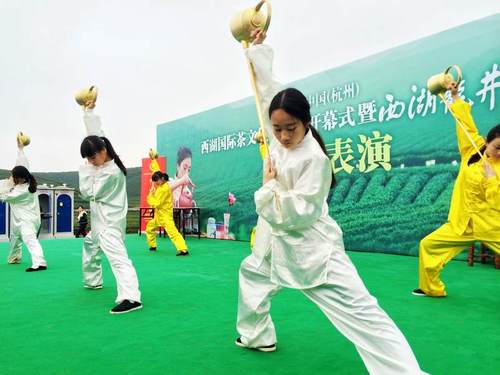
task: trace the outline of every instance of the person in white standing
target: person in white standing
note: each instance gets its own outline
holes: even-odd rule
[[[12,169],[10,178],[5,180],[0,181],[0,200],[9,203],[11,211],[10,222],[10,252],[8,256],[8,263],[13,264],[21,263],[23,241],[30,253],[32,260],[32,266],[25,270],[27,272],[42,271],[47,269],[47,265],[42,248],[38,240],[37,235],[40,228],[41,222],[39,201],[37,191],[37,183],[35,178],[29,171],[29,163],[27,157],[25,156],[22,142],[18,139],[17,143],[18,147],[18,154],[16,162],[16,166]]]
[[[390,375],[395,374],[423,374],[407,341],[395,324],[379,306],[376,299],[369,293],[344,250],[342,231],[335,221],[328,215],[327,197],[334,180],[331,164],[322,139],[311,124],[310,106],[304,95],[296,89],[289,88],[272,95],[272,89],[278,86],[272,82],[272,48],[261,44],[266,35],[259,29],[255,34],[255,43],[247,50],[247,54],[255,68],[259,88],[272,125],[268,124],[271,141],[270,152],[272,164],[267,157],[264,168],[263,185],[255,194],[256,210],[259,216],[253,253],[242,261],[239,277],[239,296],[237,330],[240,336],[235,342],[239,346],[269,352],[275,351],[277,340],[274,326],[270,315],[271,299],[284,287],[300,290],[319,307],[338,330],[355,345],[370,374]]]
[[[141,297],[136,270],[128,256],[124,242],[126,225],[126,217],[128,208],[126,188],[126,169],[109,141],[104,135],[101,127],[100,118],[92,112],[96,102],[88,102],[84,109],[84,122],[86,126],[88,136],[83,140],[80,150],[82,158],[86,158],[88,163],[79,168],[79,187],[82,197],[90,202],[91,224],[91,230],[84,240],[82,259],[84,286],[91,289],[101,289],[103,281],[101,259],[101,252],[106,255],[116,280],[118,294],[116,300],[117,305],[111,309],[110,314],[124,314],[142,308]]]

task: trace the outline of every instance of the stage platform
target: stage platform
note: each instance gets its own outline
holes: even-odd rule
[[[242,349],[234,345],[238,286],[238,268],[241,261],[249,252],[249,243],[189,238],[190,257],[176,257],[174,248],[168,239],[160,239],[157,252],[149,252],[143,236],[128,235],[126,241],[130,256],[137,268],[144,305],[142,310],[119,316],[108,314],[116,296],[115,283],[108,264],[104,260],[104,287],[101,291],[84,289],[81,280],[81,255],[82,239],[42,240],[48,264],[48,271],[27,274],[24,270],[32,264],[25,248],[22,265],[10,265],[6,263],[8,243],[0,243],[0,374],[69,374],[73,375],[128,374],[229,374],[233,375],[254,374],[363,374],[367,373],[353,345],[340,335],[316,306],[298,291],[284,290],[274,299],[271,311],[278,335],[278,350],[274,353],[263,353]],[[443,279],[447,282],[449,297],[442,299],[415,297],[409,292],[417,286],[418,258],[384,254],[348,252],[368,288],[405,334],[423,369],[432,374],[499,374],[498,349],[500,345],[500,272],[490,264],[468,267],[465,261],[452,261],[443,273]]]

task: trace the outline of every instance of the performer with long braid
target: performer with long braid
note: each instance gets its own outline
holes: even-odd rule
[[[110,142],[104,135],[100,123],[100,118],[93,113],[96,101],[88,101],[84,107],[84,119],[88,136],[83,140],[80,150],[82,158],[87,158],[87,163],[79,168],[79,188],[83,198],[90,201],[91,223],[91,232],[85,237],[82,256],[84,287],[92,289],[101,289],[103,284],[101,258],[102,252],[106,255],[116,280],[118,294],[116,300],[117,305],[110,310],[110,314],[124,314],[142,308],[141,299],[136,271],[129,257],[124,243],[126,224],[126,217],[128,208],[126,188],[126,169]]]
[[[44,255],[43,250],[37,237],[41,222],[39,201],[37,191],[37,183],[35,178],[29,171],[29,163],[27,158],[24,153],[24,146],[18,137],[17,143],[18,147],[18,154],[15,167],[11,170],[11,178],[0,181],[0,200],[9,203],[11,209],[10,234],[10,252],[8,256],[8,263],[13,264],[21,263],[22,251],[22,244],[24,243],[30,253],[32,260],[32,266],[25,270],[27,272],[42,271],[47,269],[47,264]]]
[[[321,137],[311,124],[310,106],[305,96],[298,90],[290,88],[274,93],[267,89],[278,86],[272,82],[272,48],[261,44],[265,37],[264,31],[256,30],[254,44],[246,52],[254,66],[262,97],[262,107],[266,108],[271,124],[267,123],[268,133],[272,139],[270,149],[272,164],[267,156],[263,174],[263,185],[255,194],[256,211],[259,215],[253,251],[241,264],[239,276],[239,298],[237,328],[240,336],[236,341],[236,345],[265,352],[275,351],[277,340],[274,325],[270,315],[271,299],[284,287],[298,289],[316,304],[340,332],[354,344],[370,374],[398,375],[423,373],[408,343],[400,331],[367,290],[345,251],[340,227],[328,214],[327,196],[334,179],[331,164]]]

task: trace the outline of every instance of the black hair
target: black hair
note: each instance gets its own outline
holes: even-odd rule
[[[185,146],[182,146],[178,149],[177,154],[177,165],[181,165],[179,164],[184,160],[188,158],[192,158],[192,153],[191,149]]]
[[[161,179],[163,179],[168,182],[169,178],[168,174],[164,173],[160,171],[157,171],[153,173],[152,178],[151,176],[152,181],[156,182]]]
[[[88,136],[83,140],[80,148],[80,152],[83,159],[84,158],[92,157],[106,148],[108,155],[117,165],[125,176],[127,175],[127,171],[121,160],[115,151],[110,141],[105,137],[100,137],[94,135]]]
[[[12,169],[11,173],[13,178],[16,179],[24,179],[29,185],[28,189],[30,193],[35,193],[37,190],[37,183],[35,177],[30,173],[26,167],[22,166],[17,166]]]
[[[490,143],[491,142],[495,139],[500,137],[500,124],[498,124],[489,131],[486,138],[486,142]],[[480,153],[478,153],[476,153],[470,157],[468,161],[468,165],[474,164],[474,163],[478,162],[481,158],[480,154],[485,154],[484,153],[486,149],[486,145],[484,145],[480,150]]]
[[[330,159],[323,140],[318,132],[311,124],[311,120],[310,105],[303,93],[294,88],[287,88],[275,95],[271,102],[268,114],[271,118],[271,114],[276,110],[281,109],[290,115],[296,118],[302,122],[306,128],[306,132],[311,131],[312,136],[315,138],[325,155]],[[336,183],[335,176],[332,168],[332,180],[330,188],[334,187]]]

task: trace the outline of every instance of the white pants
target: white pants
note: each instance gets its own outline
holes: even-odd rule
[[[119,303],[124,300],[128,300],[140,302],[141,298],[136,271],[131,261],[128,256],[124,243],[122,234],[117,230],[110,228],[99,233],[91,232],[85,237],[84,242],[82,256],[83,280],[85,285],[90,286],[95,286],[102,285],[103,281],[102,274],[101,255],[102,251],[107,257],[116,280],[117,286],[117,294],[116,302]]]
[[[411,349],[405,338],[395,324],[379,306],[376,299],[370,295],[350,260],[345,252],[336,250],[329,259],[327,283],[313,288],[300,290],[319,307],[337,329],[354,344],[370,374],[386,375],[423,374]],[[270,265],[267,258],[259,268],[260,261],[251,254],[242,263],[239,276],[239,299],[237,329],[243,343],[249,347],[255,347],[271,345],[277,343],[275,329],[269,312],[272,298],[282,287],[270,282]]]
[[[41,245],[37,238],[37,233],[31,228],[21,228],[12,230],[10,237],[10,252],[8,256],[8,263],[20,263],[22,256],[22,243],[24,242],[32,258],[32,268],[36,268],[47,265]]]

